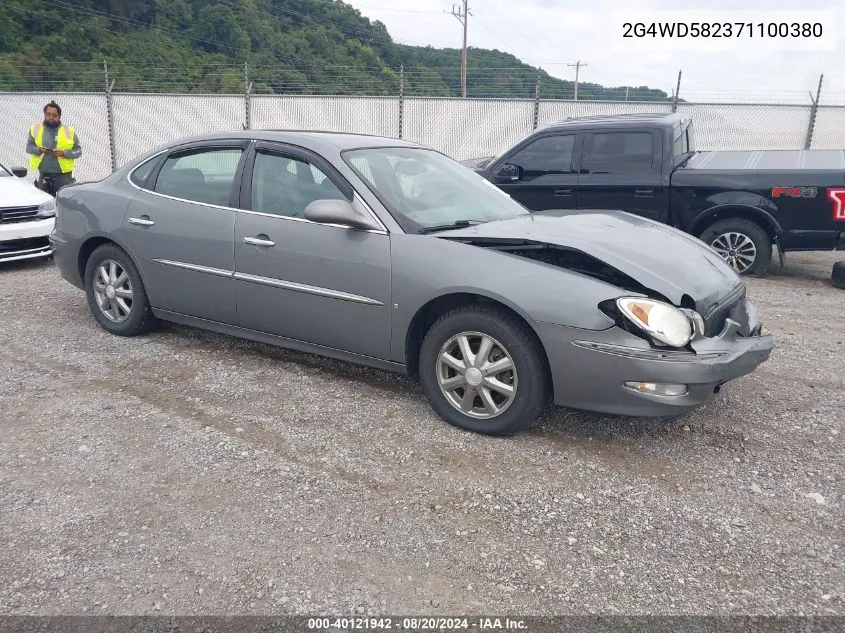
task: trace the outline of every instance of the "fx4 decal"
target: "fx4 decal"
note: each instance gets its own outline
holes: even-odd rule
[[[807,198],[815,198],[818,194],[818,187],[787,187],[773,187],[771,193],[772,197]]]

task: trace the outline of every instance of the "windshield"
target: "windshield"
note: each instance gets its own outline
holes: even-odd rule
[[[384,147],[344,151],[344,159],[386,206],[406,231],[430,227],[451,225],[460,221],[483,222],[513,218],[530,212],[491,183],[464,166],[432,150],[417,148]]]
[[[12,173],[8,170],[6,168],[1,162],[0,165],[0,177],[14,177]]]

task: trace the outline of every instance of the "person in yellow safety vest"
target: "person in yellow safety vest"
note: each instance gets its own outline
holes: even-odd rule
[[[39,176],[35,182],[35,186],[55,197],[57,191],[62,187],[75,182],[73,172],[76,161],[81,155],[82,149],[74,128],[61,124],[61,109],[53,100],[43,108],[44,121],[30,126],[25,150],[30,155],[29,173],[39,172]]]

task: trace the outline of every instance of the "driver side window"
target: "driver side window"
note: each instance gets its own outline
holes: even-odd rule
[[[570,174],[575,173],[573,166],[573,156],[575,144],[575,135],[571,134],[546,136],[539,138],[509,158],[506,162],[520,167],[522,172],[522,181],[529,181],[549,175]]]
[[[315,200],[328,199],[342,199],[350,201],[323,171],[306,161],[270,151],[259,150],[256,155],[253,169],[251,191],[251,210],[286,217],[304,217],[306,207]]]

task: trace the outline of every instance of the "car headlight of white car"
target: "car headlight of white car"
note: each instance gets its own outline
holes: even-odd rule
[[[617,299],[616,303],[623,314],[634,324],[646,332],[658,341],[673,347],[683,347],[692,339],[695,333],[693,322],[684,312],[669,304],[651,299],[627,297]]]
[[[54,198],[39,205],[38,210],[36,216],[40,218],[44,218],[55,217],[56,213],[56,202]]]

